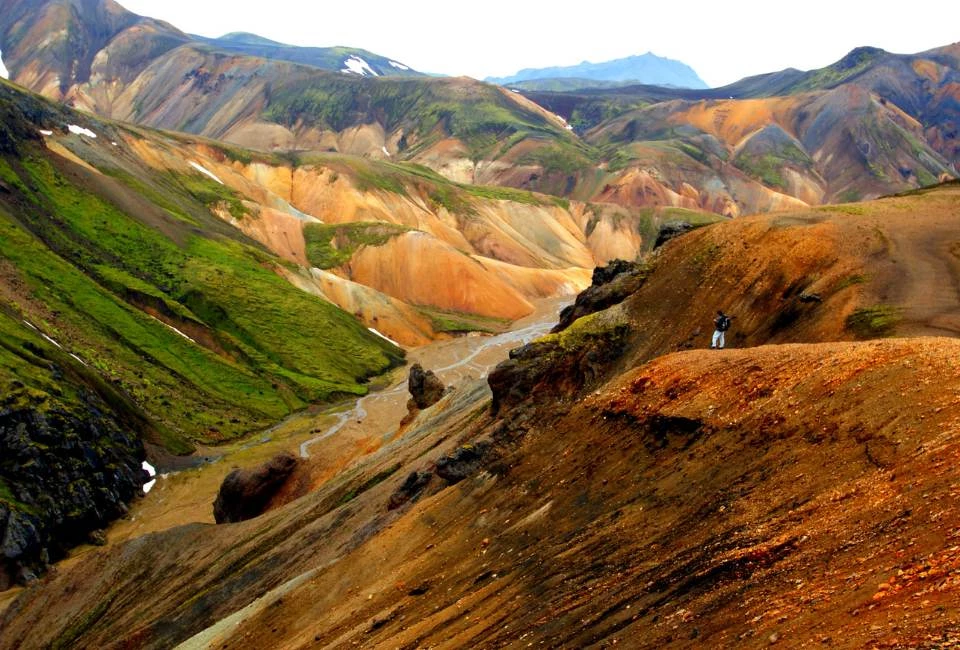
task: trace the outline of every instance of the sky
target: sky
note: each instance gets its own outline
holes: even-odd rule
[[[233,0],[117,0],[133,12],[166,20],[184,31],[210,37],[241,30],[293,45],[325,47],[339,45],[362,48],[426,72],[478,78],[510,75],[523,68],[598,62],[649,52],[688,63],[711,86],[723,85],[747,76],[793,67],[805,70],[830,65],[856,46],[869,45],[900,53],[918,52],[960,41],[960,1],[928,0],[919,11],[909,2],[886,0],[806,0],[790,3],[750,1],[648,0],[583,2],[567,7],[557,1],[505,0],[459,3],[448,0],[374,0],[338,2],[279,0],[252,3]],[[789,13],[776,7],[790,7]]]

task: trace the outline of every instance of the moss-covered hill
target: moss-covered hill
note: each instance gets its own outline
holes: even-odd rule
[[[312,402],[366,392],[365,380],[401,362],[402,351],[360,325],[353,316],[288,284],[279,274],[280,260],[212,215],[210,209],[240,205],[232,192],[199,172],[189,175],[160,172],[139,165],[116,126],[100,123],[0,83],[0,539],[4,540],[0,584],[25,577],[122,511],[144,481],[139,466],[147,442],[161,455],[188,453],[196,443],[216,443],[265,426]],[[83,162],[59,144],[47,149],[40,131],[69,132],[72,125],[89,131],[71,136],[108,175]]]
[[[16,321],[28,321],[128,394],[156,422],[162,434],[154,441],[175,452],[187,451],[192,442],[216,442],[268,423],[311,401],[328,399],[339,394],[363,394],[365,379],[390,367],[400,359],[400,350],[369,333],[348,314],[287,284],[276,272],[279,260],[210,214],[210,204],[239,204],[231,191],[200,174],[185,176],[168,173],[136,178],[124,172],[122,147],[117,147],[116,177],[97,173],[47,151],[35,134],[39,129],[63,129],[67,120],[86,120],[4,86],[0,88],[3,154],[0,158],[0,250],[3,266],[4,305]],[[92,124],[105,137],[116,127]]]

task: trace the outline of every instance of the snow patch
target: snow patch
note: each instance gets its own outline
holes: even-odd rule
[[[178,334],[182,337],[191,342],[196,344],[196,341],[186,334],[178,329],[155,317],[150,316],[155,320],[174,332]]]
[[[374,328],[370,327],[367,329],[372,333],[381,338],[389,342],[397,347],[403,347],[398,343],[390,338],[386,336]]]
[[[41,336],[49,342],[56,346],[57,348],[62,349],[63,349],[61,345],[55,340],[46,334],[42,332],[40,332]]]
[[[382,149],[383,153],[389,157],[391,155],[386,146],[383,146]]]
[[[156,478],[157,474],[155,468],[151,464],[146,461],[142,461],[142,467],[149,475],[153,480],[148,482],[143,485],[143,493],[149,493],[151,489],[155,486],[156,482]]]
[[[394,67],[401,70],[410,70],[410,68],[409,67],[397,62],[391,60],[390,59],[389,64]]]
[[[41,130],[43,129],[39,130],[39,133],[44,136],[52,136],[53,132],[49,130]]]
[[[111,143],[113,147],[119,146],[117,142],[113,141]]]
[[[345,66],[340,72],[356,74],[362,76],[379,76],[369,65],[366,61],[355,55],[351,55],[343,64]]]
[[[0,78],[9,79],[9,73],[3,62],[2,57],[2,51],[0,51]]]
[[[68,125],[68,130],[72,133],[78,135],[83,135],[92,138],[97,138],[97,135],[92,131],[83,127],[74,124]]]
[[[201,173],[207,176],[222,185],[225,185],[223,181],[210,171],[208,170],[198,163],[190,160],[189,165]]]

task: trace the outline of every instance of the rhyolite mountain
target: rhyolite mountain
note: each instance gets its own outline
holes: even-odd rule
[[[4,334],[0,350],[0,539],[4,540],[0,586],[30,580],[69,549],[122,514],[145,478],[139,464],[146,456],[162,470],[196,461],[179,459],[196,447],[232,441],[310,405],[366,393],[368,380],[398,364],[403,356],[391,340],[410,347],[471,331],[496,331],[531,312],[536,299],[573,294],[588,284],[593,267],[615,257],[633,258],[652,247],[661,221],[711,222],[713,215],[676,209],[632,212],[618,206],[586,204],[515,189],[461,185],[419,166],[326,153],[273,155],[182,134],[162,132],[85,115],[0,81],[0,325]]]
[[[327,70],[364,76],[425,76],[402,63],[359,48],[341,47],[306,47],[287,45],[249,33],[237,32],[214,38],[191,35],[192,39],[198,42],[205,43],[217,49],[244,55],[308,65]]]
[[[960,471],[953,460],[960,447],[960,378],[953,360],[960,351],[960,305],[953,283],[935,280],[955,276],[959,185],[955,184],[859,205],[830,206],[725,221],[672,239],[642,265],[613,265],[578,302],[583,316],[511,354],[489,378],[456,385],[388,443],[304,491],[295,468],[284,504],[241,523],[221,525],[191,523],[89,554],[22,594],[0,617],[0,647],[103,646],[236,648],[259,647],[509,647],[521,645],[660,647],[683,644],[730,646],[808,645],[941,647],[957,637],[960,556],[954,495]],[[707,351],[710,319],[719,305],[735,315],[730,351]]]
[[[576,65],[539,68],[526,68],[510,76],[485,78],[488,82],[511,86],[519,82],[541,81],[553,79],[586,80],[588,84],[580,87],[589,87],[589,81],[610,82],[625,82],[670,87],[704,89],[709,87],[690,66],[680,61],[658,56],[650,52],[640,55],[636,55],[614,60],[596,63],[585,61]]]
[[[911,56],[860,47],[832,66],[807,72],[791,70],[750,78],[722,89],[684,89],[643,86],[563,92],[513,91],[468,79],[357,76],[228,50],[195,41],[166,24],[145,19],[124,30],[132,15],[103,0],[70,3],[38,0],[2,0],[0,46],[13,79],[24,86],[97,114],[150,126],[190,132],[265,151],[333,151],[384,160],[415,162],[458,182],[522,188],[588,202],[614,204],[628,208],[681,207],[732,216],[828,202],[865,199],[914,188],[957,174],[957,58],[955,45]],[[229,40],[260,42],[258,38],[239,36]]]

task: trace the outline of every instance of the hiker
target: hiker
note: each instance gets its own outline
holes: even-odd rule
[[[709,349],[723,349],[725,344],[725,333],[730,327],[732,317],[725,315],[722,310],[718,310],[716,318],[714,319],[715,329],[712,339],[712,343]]]

